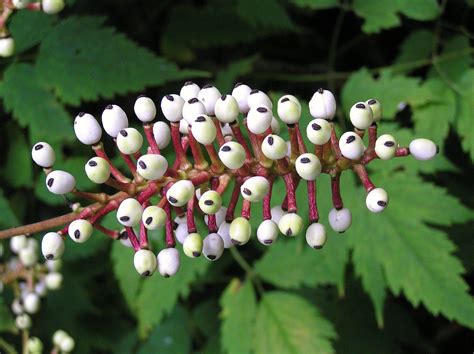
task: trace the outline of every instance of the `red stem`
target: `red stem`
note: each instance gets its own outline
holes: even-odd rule
[[[115,240],[118,239],[119,235],[119,233],[118,231],[109,229],[99,224],[93,224],[94,228],[106,235]]]
[[[331,181],[332,199],[333,205],[335,209],[339,210],[343,208],[343,203],[340,192],[340,172],[335,175],[336,176],[331,176]]]
[[[295,125],[287,125],[290,139],[291,151],[291,155],[290,160],[293,164],[295,162],[297,158],[300,154],[298,140],[298,138]]]
[[[365,165],[359,164],[353,165],[353,169],[357,174],[367,193],[376,188],[374,184],[372,183],[364,166]]]
[[[300,154],[306,153],[307,151],[299,126],[299,125],[297,122],[295,125],[295,130],[297,138]]]
[[[307,186],[309,205],[309,220],[311,223],[318,222],[319,218],[318,207],[317,209],[316,192],[316,181],[312,180],[314,181],[307,181]]]
[[[245,151],[246,157],[246,162],[247,164],[251,163],[252,159],[252,155],[245,139],[239,126],[237,121],[230,123],[230,127],[237,141],[238,142],[242,145]]]
[[[213,145],[209,144],[210,145],[205,145],[206,150],[210,158],[211,162],[211,170],[215,173],[222,173],[224,170],[224,166],[220,160],[216,151]]]
[[[97,156],[105,159],[109,164],[110,171],[112,175],[117,181],[122,183],[129,184],[130,180],[121,173],[112,163],[110,159],[103,148],[103,144],[102,143],[98,143],[98,144],[92,146],[92,147],[94,151]]]
[[[208,215],[208,227],[209,233],[216,233],[218,229],[218,227],[216,221],[216,215],[214,214],[212,215]]]
[[[404,157],[410,155],[410,153],[409,148],[405,147],[406,148],[398,148],[396,151],[396,152],[395,156],[398,157]]]
[[[196,227],[194,215],[195,198],[194,197],[188,202],[187,207],[187,221],[188,233],[195,233],[197,229]]]
[[[338,158],[338,161],[341,157],[341,152],[339,146],[339,140],[336,134],[335,127],[334,123],[330,123],[331,127],[331,138],[330,138],[332,150],[337,160]]]
[[[188,137],[189,143],[193,157],[194,161],[194,167],[197,169],[202,170],[207,169],[208,165],[207,161],[205,160],[199,143],[197,142],[192,133],[191,128],[188,128]]]
[[[174,237],[173,226],[173,221],[171,215],[171,209],[169,204],[166,204],[164,208],[165,211],[167,216],[165,228],[166,235],[165,237],[165,241],[168,248],[175,247],[176,242]]]
[[[153,124],[149,124],[147,123],[143,125],[143,126],[146,137],[147,140],[153,154],[160,154],[160,151],[158,146],[154,137],[153,130]]]
[[[236,178],[235,180],[233,189],[230,201],[229,202],[226,214],[226,221],[230,223],[234,218],[235,209],[239,199],[240,195],[240,188],[242,184],[242,182],[241,178]]]
[[[143,249],[148,249],[149,244],[148,239],[148,231],[145,227],[145,224],[142,222],[140,222],[140,231],[139,236],[140,248]],[[144,209],[149,206],[149,202],[147,201],[146,201],[142,204],[142,208]]]
[[[251,202],[245,199],[244,198],[242,204],[241,217],[248,219],[247,220],[251,219],[250,218],[251,204]]]
[[[296,213],[297,211],[296,197],[295,190],[295,185],[292,177],[290,173],[288,173],[283,176],[283,177],[285,184],[287,195],[287,211],[291,213],[294,212]]]
[[[179,129],[179,122],[171,122],[171,131],[172,143],[175,151],[176,157],[175,166],[172,167],[175,171],[178,167],[183,170],[187,170],[191,166],[186,157],[181,142],[180,134]]]
[[[139,250],[140,250],[140,245],[138,241],[137,237],[132,227],[127,227],[126,225],[125,229],[127,233],[129,239],[135,252]]]
[[[373,150],[375,149],[375,145],[377,138],[377,123],[374,122],[368,129],[368,149]]]
[[[262,212],[263,216],[263,220],[270,220],[272,216],[271,213],[271,199],[273,183],[273,177],[270,177],[269,180],[270,187],[269,189],[269,193],[264,197],[263,201]]]
[[[217,142],[219,147],[225,144],[225,140],[223,135],[221,126],[220,122],[216,117],[212,117],[212,119],[216,128],[217,136]]]

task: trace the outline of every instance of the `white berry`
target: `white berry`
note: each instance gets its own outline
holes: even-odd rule
[[[165,157],[161,155],[155,154],[147,154],[140,157],[137,162],[137,173],[144,178],[148,180],[155,180],[159,179],[164,176],[168,168],[168,163]]]
[[[95,117],[88,113],[80,112],[76,117],[74,121],[74,129],[76,136],[80,142],[86,145],[93,145],[99,142],[101,138],[102,134],[102,130],[100,126]]]
[[[387,134],[383,134],[385,135],[381,135],[376,141],[375,148],[376,155],[381,159],[384,160],[388,160],[394,157],[395,156],[398,145],[395,139],[392,135]]]
[[[368,128],[372,124],[373,120],[373,114],[370,106],[362,102],[358,102],[351,107],[350,112],[350,118],[351,122],[356,128],[360,130],[364,130]]]
[[[272,114],[271,109],[263,106],[255,106],[257,107],[252,107],[248,113],[247,118],[247,123],[249,131],[255,134],[260,134],[264,133],[267,129],[271,127],[271,123],[273,115]]]
[[[180,96],[185,100],[183,101],[187,101],[193,98],[197,98],[198,95],[200,90],[200,87],[196,84],[190,81],[187,81],[183,86],[180,91]]]
[[[230,235],[230,226],[231,224],[225,221],[220,224],[218,231],[219,236],[221,237],[224,243],[224,248],[228,249],[229,248],[233,247],[234,245],[231,240]]]
[[[167,248],[160,251],[157,256],[158,270],[161,275],[167,278],[168,277],[175,275],[178,271],[180,267],[180,258],[179,251],[175,248]]]
[[[166,212],[161,207],[155,206],[148,206],[143,212],[142,217],[142,221],[145,227],[149,230],[156,230],[165,226],[167,217]]]
[[[154,120],[156,116],[156,107],[152,99],[148,97],[144,96],[139,96],[135,102],[134,106],[134,110],[135,114],[139,120],[145,123],[146,122],[150,122]]]
[[[20,251],[28,246],[28,241],[26,236],[24,235],[17,235],[19,236],[15,236],[10,239],[10,248],[12,252],[18,254]]]
[[[322,167],[319,158],[315,155],[311,153],[300,154],[295,163],[295,167],[297,172],[299,176],[306,180],[312,181],[316,179],[321,173]]]
[[[48,143],[44,142],[38,142],[33,146],[31,154],[32,154],[32,158],[37,165],[41,167],[46,168],[52,167],[55,161],[55,153],[52,147]]]
[[[41,0],[41,5],[42,11],[46,13],[47,14],[56,14],[62,11],[65,6],[65,4],[64,0]]]
[[[60,288],[62,284],[63,278],[62,274],[57,272],[49,272],[45,277],[45,283],[48,290],[56,290]]]
[[[205,108],[205,114],[212,116],[216,115],[215,114],[215,108],[216,102],[220,99],[221,95],[221,94],[218,89],[214,86],[210,85],[207,85],[203,86],[198,95],[198,99],[204,104]]]
[[[15,319],[15,325],[18,329],[23,330],[29,329],[31,327],[32,323],[31,317],[27,314],[20,314],[22,315],[18,315]]]
[[[311,121],[308,125],[306,131],[308,138],[313,144],[318,145],[323,145],[329,141],[331,136],[331,127],[330,123],[326,120],[321,118],[316,118]]]
[[[145,276],[151,276],[155,271],[157,267],[157,259],[152,251],[144,249],[140,249],[135,253],[134,258],[134,266],[136,270],[140,275]]]
[[[232,96],[234,97],[238,104],[239,110],[242,114],[247,114],[250,108],[248,104],[248,98],[252,89],[247,85],[241,83],[237,83],[234,87],[232,92]]]
[[[63,255],[65,247],[64,242],[62,236],[55,232],[49,232],[44,235],[42,240],[41,247],[42,253],[46,260],[54,260],[59,258]]]
[[[121,130],[117,136],[117,140],[116,141],[118,149],[124,154],[134,154],[139,151],[142,146],[143,142],[143,137],[137,129],[133,128],[128,128]]]
[[[38,312],[40,308],[41,304],[41,301],[39,295],[34,292],[28,292],[23,298],[23,306],[26,312],[30,314],[34,314]]]
[[[411,155],[417,160],[423,161],[430,160],[435,157],[439,150],[435,143],[428,139],[421,138],[413,140],[410,144],[409,148]]]
[[[244,149],[242,145],[236,142],[230,141],[221,146],[220,151],[219,149],[218,155],[220,159],[225,166],[230,169],[237,169],[243,166],[246,157]]]
[[[187,180],[180,180],[173,184],[167,191],[166,196],[170,204],[174,206],[184,206],[194,195],[194,186],[191,181]]]
[[[277,111],[278,111],[278,115],[283,122],[287,124],[293,124],[298,123],[301,117],[301,104],[295,96],[291,95],[285,95],[279,99]]]
[[[175,94],[170,94],[172,95],[167,95],[162,98],[161,103],[161,109],[163,114],[168,121],[173,122],[177,122],[183,118],[182,114],[183,106],[185,102],[182,97]]]
[[[381,118],[383,113],[382,108],[382,107],[379,101],[375,99],[370,99],[365,102],[368,105],[372,111],[373,117],[373,121],[376,122],[380,121]]]
[[[380,188],[375,188],[368,193],[366,199],[366,205],[369,210],[374,213],[378,213],[382,211],[387,207],[388,203],[388,195],[386,191],[384,189]]]
[[[260,176],[255,176],[247,179],[242,185],[240,189],[242,194],[243,198],[251,202],[257,202],[262,201],[265,196],[269,193],[270,184],[267,178]]]
[[[159,121],[154,123],[153,128],[153,132],[154,138],[157,144],[159,149],[163,149],[167,147],[170,143],[171,139],[171,131],[169,126],[165,122]]]
[[[334,118],[336,111],[336,102],[334,96],[330,91],[319,88],[313,95],[309,103],[310,113],[312,117],[316,118],[320,118],[330,120]]]
[[[216,233],[212,233],[204,238],[203,243],[203,248],[202,252],[205,257],[210,261],[214,261],[218,259],[222,256],[224,248],[224,242],[222,238]]]
[[[138,201],[134,198],[127,198],[121,202],[117,211],[117,220],[123,225],[128,227],[132,227],[138,225],[141,220],[142,214],[143,212],[142,207]]]
[[[210,145],[216,138],[217,132],[216,127],[214,123],[211,118],[206,115],[200,115],[194,119],[191,129],[193,135],[197,142],[203,145]]]
[[[287,146],[286,141],[277,135],[272,134],[265,137],[262,143],[262,152],[266,157],[270,159],[275,160],[281,159],[285,157],[287,152]]]
[[[91,223],[89,221],[82,219],[77,219],[70,223],[68,230],[68,233],[71,239],[75,242],[79,243],[83,243],[87,241],[91,236],[93,231],[93,227]]]
[[[72,191],[75,187],[75,179],[70,173],[60,170],[56,170],[49,173],[46,178],[46,185],[48,189],[51,193],[60,195],[68,193]]]
[[[271,100],[266,93],[256,89],[250,91],[247,101],[248,101],[248,105],[250,109],[260,107],[265,107],[271,110],[273,106]]]
[[[0,38],[0,57],[5,57],[3,58],[9,57],[13,55],[15,51],[15,42],[13,38],[11,37],[3,37],[5,38]]]
[[[280,220],[286,213],[282,208],[281,205],[277,205],[271,209],[271,213],[272,219],[277,225]]]
[[[216,117],[220,122],[227,123],[231,123],[237,120],[239,113],[239,106],[237,100],[231,95],[223,95],[216,101],[214,111]]]
[[[332,208],[329,213],[329,217],[328,217],[331,228],[335,231],[341,233],[345,231],[351,226],[352,220],[352,215],[349,209],[345,208],[338,210],[334,208]]]
[[[327,237],[326,232],[324,225],[321,224],[316,222],[317,223],[313,223],[307,228],[306,233],[306,240],[308,245],[313,248],[317,249],[321,249],[324,245],[326,242]]]
[[[205,115],[206,114],[206,110],[204,104],[197,98],[192,98],[184,103],[183,107],[182,112],[183,117],[189,125],[192,125],[194,120],[199,116],[201,115]]]
[[[110,104],[106,106],[102,114],[102,124],[107,134],[113,138],[116,138],[119,132],[124,129],[128,127],[129,121],[128,123],[128,118],[124,110],[120,106]]]
[[[359,135],[353,132],[346,132],[340,137],[339,142],[339,147],[343,156],[347,158],[352,160],[356,160],[360,158],[363,154],[365,150],[365,147],[362,140]]]
[[[270,219],[269,220],[265,220],[261,223],[260,224],[257,230],[257,237],[260,243],[261,243],[266,246],[268,246],[272,244],[277,238],[279,231],[278,224],[274,221]]]

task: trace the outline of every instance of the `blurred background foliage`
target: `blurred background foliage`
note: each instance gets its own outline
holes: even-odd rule
[[[473,1],[397,0],[180,1],[72,0],[58,17],[21,10],[10,19],[9,27],[18,47],[15,57],[1,60],[0,177],[0,224],[2,228],[45,219],[67,211],[62,199],[46,193],[43,175],[30,161],[30,148],[37,140],[46,140],[56,147],[58,167],[73,172],[81,189],[94,189],[86,177],[82,167],[92,152],[75,141],[71,122],[79,110],[98,115],[108,103],[117,103],[130,113],[137,94],[146,93],[158,102],[165,93],[177,92],[185,79],[191,79],[201,84],[212,82],[225,94],[237,80],[276,95],[287,91],[306,101],[319,86],[335,91],[339,103],[338,118],[342,128],[349,128],[347,113],[355,101],[378,98],[385,108],[381,132],[390,132],[405,146],[416,135],[436,140],[443,153],[432,162],[420,163],[410,158],[374,162],[370,169],[375,183],[385,188],[392,197],[390,207],[381,215],[369,215],[364,202],[364,193],[350,174],[343,179],[342,193],[346,205],[353,211],[354,226],[344,234],[331,234],[326,248],[317,252],[305,247],[303,237],[279,241],[267,250],[255,241],[214,263],[183,258],[182,269],[176,277],[139,279],[132,265],[132,251],[97,234],[86,245],[67,245],[64,287],[47,297],[40,314],[35,317],[32,333],[48,343],[54,329],[65,328],[76,340],[78,353],[321,353],[471,353],[474,347],[474,305],[471,288],[474,283],[473,193],[474,127],[474,79],[472,39]],[[11,325],[7,291],[0,305],[0,327],[2,339],[16,347],[20,344]],[[324,223],[330,207],[329,180],[322,177],[318,184],[318,200]],[[305,190],[298,191],[301,214],[306,214]],[[254,209],[253,223],[258,224],[259,211]],[[306,109],[302,125],[310,119]],[[114,225],[114,215],[106,222]]]

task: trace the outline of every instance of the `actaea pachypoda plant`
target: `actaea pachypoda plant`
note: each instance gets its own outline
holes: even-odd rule
[[[254,233],[262,244],[268,246],[275,242],[277,235],[294,236],[304,232],[303,218],[299,215],[295,193],[298,186],[307,188],[310,224],[306,229],[306,242],[314,249],[322,248],[327,239],[325,228],[320,222],[316,198],[316,182],[321,173],[330,174],[333,207],[328,214],[330,226],[337,232],[345,232],[352,223],[351,211],[344,207],[340,192],[340,175],[349,169],[355,172],[367,192],[366,205],[370,212],[380,213],[388,206],[389,198],[385,190],[373,184],[365,167],[374,159],[389,159],[411,155],[418,160],[429,160],[437,154],[438,148],[431,140],[414,139],[408,147],[399,147],[395,138],[388,134],[377,136],[377,123],[382,117],[381,104],[375,99],[355,103],[349,112],[354,129],[337,137],[333,121],[336,111],[335,98],[329,90],[318,89],[309,102],[310,113],[313,118],[306,127],[300,127],[301,105],[297,98],[291,95],[282,96],[277,103],[277,115],[286,125],[290,136],[289,143],[279,136],[279,124],[272,112],[273,102],[265,93],[240,83],[235,86],[231,94],[222,95],[216,87],[208,85],[201,88],[193,82],[186,82],[178,94],[165,95],[161,101],[161,110],[169,125],[163,121],[154,122],[158,113],[152,99],[140,95],[134,106],[135,114],[143,124],[144,137],[137,129],[130,127],[127,115],[118,105],[108,105],[102,113],[102,127],[93,115],[81,112],[74,120],[74,131],[80,142],[91,146],[96,156],[85,163],[85,171],[89,179],[98,184],[105,184],[118,190],[115,194],[93,193],[78,190],[75,185],[75,177],[67,172],[54,169],[55,153],[47,142],[38,142],[32,149],[33,160],[44,169],[46,186],[51,193],[62,195],[72,209],[71,213],[45,221],[0,232],[0,238],[35,233],[63,226],[60,230],[44,234],[41,249],[46,260],[58,260],[64,252],[64,240],[68,235],[76,243],[86,242],[95,228],[113,239],[118,239],[135,249],[134,265],[139,275],[150,276],[157,270],[166,277],[176,274],[180,265],[180,254],[176,248],[176,240],[182,244],[184,254],[189,257],[204,256],[212,262],[220,258],[225,248],[245,245]],[[128,167],[130,176],[126,176],[111,162],[102,143],[103,130],[113,139],[120,155]],[[150,247],[148,231],[164,228],[166,247],[156,254]],[[272,186],[277,178],[283,178],[287,194],[276,207],[271,208]],[[262,202],[262,219],[257,230],[253,230],[249,221],[251,208],[254,202]],[[114,213],[123,229],[108,229],[100,223],[108,213]],[[207,236],[201,237],[196,226],[196,217],[203,217],[207,225]],[[160,152],[171,143],[174,153],[174,161],[167,160]],[[222,193],[232,187],[231,199],[223,206]],[[93,201],[84,207],[70,198]],[[302,134],[306,134],[312,146],[306,146]],[[159,196],[159,202],[152,204],[149,198]],[[144,142],[148,145],[145,154],[141,153]],[[367,134],[367,147],[363,142]],[[237,208],[241,198],[241,209]]]

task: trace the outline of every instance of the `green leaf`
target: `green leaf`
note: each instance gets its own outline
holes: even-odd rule
[[[121,291],[131,311],[135,309],[135,302],[140,286],[142,283],[141,279],[134,268],[133,261],[134,252],[132,248],[126,247],[119,242],[113,242],[110,256],[113,263],[113,270]]]
[[[12,332],[16,331],[15,322],[14,324],[14,319],[11,312],[8,307],[4,303],[0,302],[0,332]]]
[[[431,20],[437,17],[440,13],[439,6],[435,0],[420,0],[416,1],[398,0],[387,0],[383,1],[377,0],[355,0],[353,6],[355,13],[364,19],[364,23],[362,27],[363,31],[367,33],[376,33],[383,29],[388,29],[400,25],[399,11],[408,17],[421,21]]]
[[[162,58],[156,56],[148,50],[139,46],[111,27],[103,26],[104,18],[94,17],[70,17],[55,26],[53,31],[42,41],[36,65],[39,80],[54,89],[57,95],[66,103],[77,106],[84,100],[95,100],[100,97],[110,99],[115,95],[141,90],[147,86],[160,85],[168,81],[181,78],[181,74],[175,65]]]
[[[319,312],[313,305],[304,299],[296,295],[290,293],[278,291],[273,291],[265,294],[259,304],[255,326],[254,343],[254,349],[256,353],[333,353],[334,351],[331,342],[336,336],[332,325]]]
[[[208,337],[212,337],[218,333],[220,324],[219,319],[219,305],[216,298],[211,298],[199,304],[193,309],[192,315],[192,319],[195,327],[199,328],[199,331]]]
[[[474,121],[472,114],[474,111],[474,87],[472,83],[474,82],[474,70],[471,69],[470,71],[466,72],[459,82],[460,87],[463,89],[464,95],[462,96],[457,95],[458,116],[457,114],[456,124],[457,132],[462,140],[462,146],[465,151],[470,153],[471,160],[474,160]]]
[[[420,80],[410,77],[400,75],[396,75],[388,71],[382,72],[379,78],[375,79],[367,69],[363,68],[351,75],[345,85],[342,91],[342,101],[344,112],[348,113],[351,107],[354,103],[372,98],[376,98],[381,102],[383,109],[383,118],[394,118],[397,112],[400,103],[406,103],[412,105],[419,105],[426,102],[432,97],[420,84]]]
[[[0,225],[3,227],[9,227],[18,226],[19,222],[10,205],[8,200],[4,195],[3,191],[0,187]]]
[[[222,312],[221,313],[222,322],[221,331],[221,341],[223,349],[230,354],[243,354],[250,353],[252,348],[252,340],[254,333],[255,316],[257,305],[254,290],[250,281],[248,280],[242,284],[239,280],[234,278],[227,287],[220,300]]]
[[[458,259],[452,255],[455,248],[444,232],[426,224],[446,226],[472,219],[473,214],[443,189],[423,180],[416,176],[403,173],[387,173],[382,171],[371,176],[374,183],[386,189],[391,198],[388,209],[381,214],[372,214],[365,209],[365,192],[359,188],[354,188],[346,203],[353,211],[353,220],[357,220],[348,233],[348,240],[354,250],[354,261],[357,273],[362,276],[364,288],[375,301],[379,318],[381,310],[382,295],[380,287],[374,285],[373,269],[382,268],[387,287],[396,295],[403,293],[415,307],[421,303],[433,314],[442,314],[449,319],[453,319],[466,326],[474,327],[474,302],[467,292],[468,287],[461,275],[464,270]]]
[[[261,0],[256,2],[252,0],[238,0],[236,6],[236,12],[247,24],[256,29],[268,29],[280,31],[293,31],[297,29],[288,15],[285,8],[279,1],[271,0]]]
[[[313,10],[326,9],[336,7],[338,6],[338,0],[291,0],[292,3],[297,6],[305,8],[309,8]]]
[[[43,140],[52,141],[71,139],[73,130],[71,122],[71,118],[65,110],[56,100],[53,94],[48,90],[46,86],[40,83],[37,72],[34,67],[28,64],[11,64],[4,72],[3,77],[3,81],[0,87],[0,94],[3,98],[4,107],[8,113],[12,113],[14,118],[17,120],[21,127],[28,127],[30,132],[30,139],[33,141]]]
[[[189,293],[191,284],[201,275],[206,271],[210,263],[202,257],[198,259],[190,259],[181,253],[181,266],[179,272],[174,276],[170,278],[164,278],[157,274],[153,277],[144,281],[140,292],[136,301],[136,314],[138,321],[138,330],[141,337],[145,336],[152,328],[161,321],[163,317],[173,309],[180,296],[187,297]]]
[[[395,62],[398,64],[403,64],[410,63],[422,60],[426,60],[430,59],[433,45],[433,33],[429,31],[425,30],[412,31],[409,36],[405,39],[403,43],[400,45],[399,54]]]
[[[12,125],[8,127],[9,135],[9,146],[6,158],[6,164],[4,168],[4,178],[11,186],[16,188],[27,187],[31,187],[33,183],[33,172],[32,167],[33,167],[29,145],[26,141],[23,133]]]
[[[178,354],[185,353],[189,353],[191,349],[191,342],[189,326],[187,325],[188,319],[186,311],[179,306],[176,306],[172,314],[152,331],[147,342],[143,344],[137,354],[158,353],[174,353]]]
[[[17,53],[20,53],[27,50],[40,43],[43,38],[52,30],[55,19],[56,18],[41,11],[15,11],[11,19],[8,26],[12,36],[15,40],[15,49]]]
[[[233,86],[236,82],[237,78],[248,74],[252,72],[254,64],[255,64],[259,57],[257,56],[252,56],[247,58],[237,60],[232,62],[225,68],[217,72],[215,82],[215,86],[218,87],[221,92],[230,92]]]

